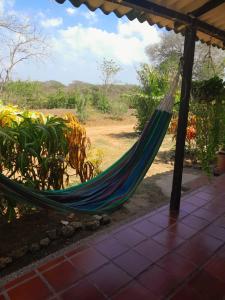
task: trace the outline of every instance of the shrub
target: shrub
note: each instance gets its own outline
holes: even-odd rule
[[[118,102],[120,101],[116,102],[113,102],[111,105],[111,115],[113,119],[120,120],[122,119],[124,114],[127,113],[128,109],[128,107],[126,103],[122,102]]]
[[[22,111],[15,107],[0,107],[0,171],[13,180],[40,190],[64,188],[69,182],[69,168],[72,168],[76,175],[79,176],[81,183],[94,177],[95,167],[87,158],[87,152],[90,147],[90,140],[87,138],[85,129],[76,119],[73,115],[67,115],[64,119],[54,116],[45,116],[40,113],[36,113],[28,111]],[[1,201],[4,208],[11,216],[16,204],[11,202],[7,202],[7,206]]]
[[[91,101],[93,106],[100,111],[104,113],[109,113],[111,108],[110,105],[109,101],[106,95],[103,91],[99,90],[93,90],[92,92]]]
[[[133,93],[132,98],[132,107],[136,110],[135,114],[138,120],[136,127],[136,131],[142,131],[146,123],[149,119],[153,112],[164,96],[168,87],[168,80],[166,76],[158,71],[150,68],[148,65],[143,65],[138,72],[139,80],[141,84],[140,88],[137,91]]]

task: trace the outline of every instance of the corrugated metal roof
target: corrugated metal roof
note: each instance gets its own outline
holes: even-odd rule
[[[157,24],[160,28],[164,27],[168,30],[172,30],[183,33],[186,25],[194,24],[197,28],[197,38],[203,42],[225,49],[225,1],[217,0],[150,0],[152,1],[146,0],[69,0],[76,8],[84,4],[92,11],[94,11],[99,8],[106,14],[113,13],[120,18],[126,15],[129,20],[137,19],[141,22],[147,21],[151,25]],[[64,3],[66,0],[55,0],[59,3]]]

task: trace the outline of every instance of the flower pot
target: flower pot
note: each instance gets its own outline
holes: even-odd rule
[[[217,164],[216,169],[219,175],[220,174],[225,173],[225,151],[219,151],[217,154]]]

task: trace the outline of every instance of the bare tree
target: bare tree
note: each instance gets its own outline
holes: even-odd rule
[[[104,58],[102,62],[99,64],[99,68],[101,73],[101,78],[106,89],[113,83],[115,77],[121,69],[121,68],[117,63],[117,62],[112,59],[108,59]]]
[[[180,34],[176,34],[172,32],[167,32],[161,35],[161,41],[157,44],[147,47],[146,52],[153,64],[163,70],[169,72],[176,68],[182,55],[183,51],[184,37]],[[215,75],[222,76],[224,75],[225,60],[225,56],[223,51],[219,49],[197,42],[196,45],[195,58],[193,72],[193,78],[201,80],[207,79]]]
[[[1,45],[3,45],[0,50],[0,92],[2,92],[6,83],[10,81],[12,78],[13,73],[17,65],[25,61],[30,60],[38,60],[43,59],[46,55],[48,46],[45,39],[35,26],[28,21],[22,21],[14,16],[8,16],[4,18],[0,18],[0,35]]]

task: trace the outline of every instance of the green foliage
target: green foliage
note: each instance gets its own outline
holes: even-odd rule
[[[193,82],[193,99],[191,103],[190,108],[191,112],[196,115],[196,141],[193,148],[193,152],[195,153],[196,160],[200,162],[204,170],[210,173],[211,169],[211,165],[214,161],[216,156],[216,152],[222,147],[223,149],[225,146],[225,100],[225,85],[222,79],[216,76],[208,80]]]
[[[109,113],[111,108],[110,105],[109,101],[105,93],[99,89],[94,89],[92,93],[91,100],[93,106],[100,111],[104,113]]]
[[[106,89],[104,85],[97,85],[99,86],[83,83],[74,83],[68,86],[65,86],[58,82],[52,81],[44,82],[22,81],[11,81],[5,86],[4,91],[0,96],[0,98],[5,105],[12,104],[27,109],[57,109],[61,108],[68,109],[74,109],[75,114],[81,122],[85,122],[88,117],[87,109],[91,106],[101,112],[111,114],[113,118],[121,119],[122,114],[126,112],[126,107],[131,107],[128,97],[124,97],[121,95],[129,93],[132,87],[129,85],[110,85],[110,89]]]
[[[111,103],[111,115],[112,119],[118,120],[122,120],[123,116],[127,113],[128,109],[128,105],[124,102],[120,101],[115,102]]]
[[[15,105],[19,103],[21,107],[25,107],[36,108],[40,103],[43,96],[41,91],[41,87],[39,82],[21,81],[16,81],[14,82],[8,82],[5,86],[4,91],[2,97],[4,103],[6,104],[10,103]]]
[[[76,174],[82,182],[92,178],[96,172],[95,167],[99,169],[101,161],[97,160],[94,165],[87,158],[87,151],[90,147],[90,142],[86,135],[86,131],[72,114],[68,115],[63,119],[56,116],[45,116],[41,113],[19,110],[15,107],[0,107],[0,108],[0,172],[4,174],[9,178],[25,185],[39,190],[58,189],[62,188],[69,183],[69,170]],[[6,214],[9,219],[13,218],[13,213],[17,204],[7,200],[7,195],[4,195],[5,199],[0,197],[0,213],[4,215]]]
[[[155,69],[151,69],[148,65],[143,65],[138,72],[139,80],[142,86],[131,96],[132,106],[136,111],[135,114],[138,120],[136,128],[137,131],[142,131],[146,123],[149,119],[153,112],[164,96],[168,87],[168,79],[166,75],[160,72]]]
[[[225,98],[225,83],[222,79],[217,76],[214,76],[208,80],[198,81],[194,81],[192,84],[192,94],[195,100],[206,102],[219,101],[223,98]]]

